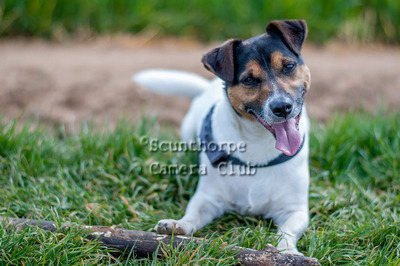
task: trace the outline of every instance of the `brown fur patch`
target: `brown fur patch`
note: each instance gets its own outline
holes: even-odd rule
[[[301,87],[303,85],[307,92],[308,88],[309,90],[311,80],[310,76],[310,72],[307,66],[305,65],[298,65],[295,71],[289,75],[276,78],[277,86],[281,89],[295,96],[296,92],[295,93],[295,89]]]
[[[250,120],[256,120],[253,116],[247,113],[245,108],[247,105],[258,106],[262,106],[266,100],[268,96],[270,88],[263,84],[267,84],[263,81],[260,86],[252,87],[254,86],[248,86],[244,84],[240,84],[232,87],[227,87],[227,94],[230,101],[234,109],[240,114],[244,117]],[[242,79],[247,76],[251,76],[260,80],[264,80],[264,77],[267,76],[264,69],[260,66],[258,62],[254,60],[250,60],[246,65],[246,69],[239,78]]]
[[[296,92],[294,90],[300,86],[304,86],[307,91],[310,86],[310,71],[306,65],[297,65],[296,69],[291,73],[287,75],[283,75],[282,72],[284,65],[295,60],[289,57],[285,57],[279,52],[275,52],[271,54],[271,66],[273,70],[276,75],[276,82],[278,87],[284,91],[291,94],[291,95],[295,96]]]
[[[271,68],[279,72],[282,68],[283,61],[283,57],[282,53],[278,52],[274,52],[272,53],[271,54]]]
[[[261,79],[264,71],[262,67],[260,66],[258,62],[254,60],[250,60],[246,65],[246,69],[240,77],[240,79],[244,78],[247,75],[252,75],[253,77]]]
[[[305,65],[300,65],[302,66],[298,66],[297,75],[299,80],[302,80],[306,91],[308,91],[311,85],[311,77],[309,68]]]
[[[232,106],[241,116],[250,120],[255,120],[254,117],[247,113],[245,109],[246,103],[250,103],[258,100],[259,94],[256,90],[257,89],[252,89],[242,85],[236,85],[238,86],[228,87],[227,90],[227,95]]]

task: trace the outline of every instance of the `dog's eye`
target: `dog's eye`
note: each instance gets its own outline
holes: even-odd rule
[[[292,62],[290,63],[288,63],[284,65],[283,70],[284,73],[289,73],[293,71],[296,67],[296,63]]]
[[[246,84],[247,85],[252,85],[258,82],[258,80],[256,78],[249,76],[247,78],[246,76],[243,80],[242,78],[242,83]]]

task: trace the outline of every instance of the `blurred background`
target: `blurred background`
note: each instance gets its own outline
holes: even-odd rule
[[[149,68],[169,68],[191,71],[212,79],[200,62],[201,56],[214,46],[229,38],[246,38],[263,33],[268,21],[278,19],[306,19],[309,30],[308,38],[304,47],[303,56],[312,73],[312,87],[307,99],[310,116],[321,121],[331,118],[336,112],[344,112],[360,109],[374,111],[378,105],[389,110],[400,108],[400,50],[398,45],[400,40],[400,0],[359,0],[301,1],[295,0],[273,1],[218,1],[196,0],[191,1],[171,0],[167,1],[153,0],[142,1],[104,0],[0,0],[0,113],[7,118],[36,118],[51,123],[63,122],[72,130],[81,122],[91,120],[97,123],[115,123],[116,119],[126,116],[138,118],[143,114],[159,114],[160,121],[178,125],[190,104],[189,100],[151,94],[130,81],[131,75],[138,71]]]

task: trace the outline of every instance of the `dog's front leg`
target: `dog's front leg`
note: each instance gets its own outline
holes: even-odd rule
[[[218,200],[203,192],[198,191],[194,195],[190,201],[187,207],[186,212],[183,218],[179,220],[167,219],[160,220],[157,224],[155,228],[156,232],[162,234],[171,234],[173,233],[177,235],[190,235],[224,213],[223,204]]]
[[[302,255],[296,248],[297,241],[299,240],[309,223],[309,217],[308,212],[304,211],[296,211],[298,212],[293,212],[278,219],[277,223],[279,230],[279,234],[281,237],[281,239],[277,246],[278,250],[285,253],[289,253],[293,254]]]

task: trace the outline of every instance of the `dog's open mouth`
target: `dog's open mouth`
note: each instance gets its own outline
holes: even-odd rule
[[[295,117],[280,123],[275,123],[269,124],[259,115],[253,110],[249,109],[248,113],[254,116],[257,120],[260,123],[275,136],[276,140],[275,148],[289,156],[293,156],[298,150],[303,140],[303,137],[299,131],[299,123],[301,112]]]

